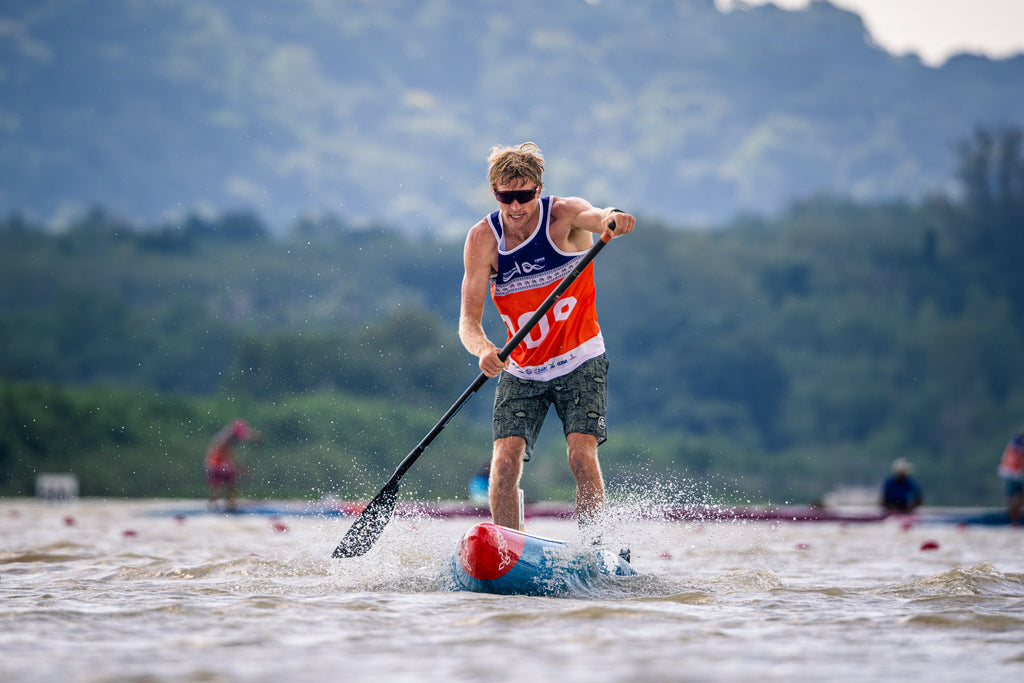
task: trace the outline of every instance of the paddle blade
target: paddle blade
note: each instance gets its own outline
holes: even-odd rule
[[[332,558],[347,558],[360,556],[366,553],[381,535],[384,528],[393,515],[397,500],[398,483],[390,483],[366,506],[360,515],[353,523],[333,553]]]

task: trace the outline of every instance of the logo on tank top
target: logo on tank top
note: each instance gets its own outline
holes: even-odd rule
[[[520,275],[529,274],[544,269],[545,265],[545,257],[541,256],[536,258],[531,262],[515,263],[513,268],[507,271],[502,274],[502,282],[507,282],[515,276]]]

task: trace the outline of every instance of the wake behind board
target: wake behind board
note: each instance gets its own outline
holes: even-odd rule
[[[619,554],[597,547],[583,547],[559,540],[549,539],[489,523],[480,523],[471,528],[463,537],[452,559],[448,586],[451,590],[512,595],[569,596],[593,585],[602,576],[631,576],[636,574],[624,552]]]

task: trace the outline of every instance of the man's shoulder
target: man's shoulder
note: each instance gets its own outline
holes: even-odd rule
[[[555,220],[561,218],[571,218],[578,214],[584,208],[585,204],[580,198],[574,197],[561,197],[552,195],[550,198],[550,210],[552,219]]]
[[[562,197],[552,196],[549,209],[551,226],[559,226],[563,228],[572,224],[574,220],[586,206],[584,202],[578,198],[574,197]]]
[[[565,223],[572,224],[580,214],[592,207],[590,203],[584,199],[579,197],[564,197],[552,196],[550,204],[550,214],[552,223]]]
[[[484,241],[496,244],[496,237],[487,217],[485,216],[472,226],[467,233],[466,242],[483,240]]]
[[[493,261],[497,258],[498,246],[497,240],[486,217],[470,228],[467,234],[464,247],[467,264],[474,263],[486,263],[490,269],[494,269]]]

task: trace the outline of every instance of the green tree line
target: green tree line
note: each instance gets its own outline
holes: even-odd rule
[[[960,192],[916,202],[863,203],[827,196],[808,197],[774,217],[742,216],[713,230],[697,230],[642,215],[638,232],[612,244],[596,262],[600,315],[612,362],[609,403],[611,438],[601,451],[608,478],[675,478],[721,482],[722,495],[765,501],[810,501],[841,485],[877,486],[896,456],[914,461],[931,504],[998,504],[995,461],[1007,436],[1024,421],[1024,276],[1015,264],[1024,246],[1024,166],[1019,129],[979,129],[955,149]],[[130,226],[98,208],[57,234],[13,215],[0,224],[0,370],[5,389],[1,494],[28,494],[30,475],[49,466],[47,444],[60,443],[78,472],[98,471],[113,462],[163,472],[151,486],[128,486],[123,470],[92,478],[85,492],[180,496],[195,491],[197,454],[222,421],[242,415],[259,427],[291,414],[308,431],[299,443],[286,430],[252,451],[276,456],[258,469],[286,473],[260,490],[268,495],[299,495],[320,490],[357,496],[381,482],[476,374],[476,367],[456,338],[462,241],[404,234],[384,227],[356,228],[333,216],[303,219],[286,235],[271,235],[254,214],[238,213],[159,226]],[[456,457],[425,457],[424,495],[461,495],[467,478],[489,451],[488,420],[491,390],[485,389],[456,420],[468,440],[443,436],[431,449],[460,449]],[[546,437],[526,476],[537,497],[570,496],[571,487],[558,436]],[[391,418],[377,430],[344,426],[344,451],[331,424],[353,406]],[[91,402],[123,417],[119,429],[67,416],[88,412]],[[193,418],[165,417],[161,405],[192,412]],[[487,320],[495,340],[504,334],[493,315]],[[182,467],[182,486],[171,486],[173,467]],[[85,440],[75,429],[106,435]]]
[[[391,400],[377,400],[331,392],[308,393],[273,402],[234,396],[197,397],[136,390],[114,385],[95,385],[83,388],[0,379],[0,491],[7,495],[31,495],[36,474],[44,472],[73,472],[79,477],[82,495],[123,497],[204,497],[203,455],[214,432],[241,415],[264,434],[264,441],[241,447],[238,454],[245,470],[241,483],[245,496],[311,499],[329,496],[358,499],[374,495],[383,483],[380,467],[394,466],[436,421],[432,412]],[[471,422],[451,425],[423,465],[403,480],[403,488],[412,495],[464,497],[467,481],[465,473],[479,467],[481,454],[463,445],[487,442],[487,432]],[[405,444],[405,452],[394,450]]]

